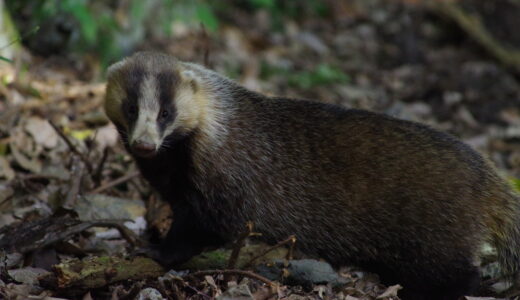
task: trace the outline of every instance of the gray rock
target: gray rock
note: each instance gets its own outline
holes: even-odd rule
[[[153,288],[146,288],[142,290],[141,290],[137,296],[136,296],[135,300],[165,300],[165,299],[159,291]]]
[[[328,263],[311,259],[303,259],[301,260],[292,260],[288,262],[287,269],[287,277],[283,278],[284,283],[291,285],[300,285],[307,288],[312,287],[313,284],[331,284],[334,286],[338,286],[347,283],[348,280],[339,276],[337,272]],[[278,261],[273,265],[262,265],[257,267],[256,272],[261,275],[271,280],[281,280],[284,266],[284,261]]]

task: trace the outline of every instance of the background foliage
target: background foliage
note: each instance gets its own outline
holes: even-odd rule
[[[124,54],[131,52],[138,43],[145,38],[168,38],[177,25],[192,26],[202,26],[212,34],[220,27],[219,18],[225,18],[226,13],[232,9],[240,9],[249,11],[266,10],[272,17],[272,30],[283,30],[283,20],[289,18],[300,18],[311,15],[324,16],[328,13],[328,7],[320,1],[314,0],[304,2],[292,0],[287,1],[261,0],[208,1],[202,0],[154,0],[144,1],[138,0],[116,1],[90,0],[50,0],[44,1],[22,0],[6,0],[7,5],[22,32],[27,32],[41,27],[40,38],[31,39],[27,44],[33,51],[44,54],[73,52],[97,56],[106,65]]]

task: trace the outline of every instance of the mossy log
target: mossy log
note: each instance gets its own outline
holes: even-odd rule
[[[88,257],[81,260],[77,259],[69,260],[54,266],[53,270],[56,276],[58,288],[65,288],[76,287],[80,289],[89,289],[102,287],[115,282],[126,280],[138,280],[150,278],[155,278],[164,274],[165,270],[157,263],[151,259],[143,257],[124,258],[115,256],[103,256],[99,257]]]

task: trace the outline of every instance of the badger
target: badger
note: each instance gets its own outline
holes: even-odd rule
[[[219,246],[237,237],[250,220],[266,242],[273,243],[294,234],[297,238],[297,249],[310,257],[323,258],[334,266],[355,265],[378,274],[385,283],[399,283],[404,286],[401,296],[405,299],[456,299],[460,296],[474,293],[479,285],[479,250],[484,243],[495,245],[505,277],[517,274],[520,254],[519,199],[486,159],[455,137],[424,125],[381,114],[311,101],[266,96],[243,87],[228,78],[197,64],[184,62],[165,54],[141,51],[112,65],[108,70],[104,108],[108,117],[117,127],[125,147],[133,157],[142,175],[164,200],[170,202],[175,217],[166,237],[157,250],[162,261],[176,266],[210,246]]]

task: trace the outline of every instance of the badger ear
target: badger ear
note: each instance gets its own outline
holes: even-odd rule
[[[109,78],[113,76],[114,74],[118,73],[118,71],[122,69],[122,68],[126,62],[126,59],[124,59],[109,66],[107,70],[107,78]]]
[[[195,94],[199,89],[201,85],[200,80],[193,71],[189,70],[182,70],[180,73],[181,81],[184,85],[185,84],[189,85],[192,89]]]

